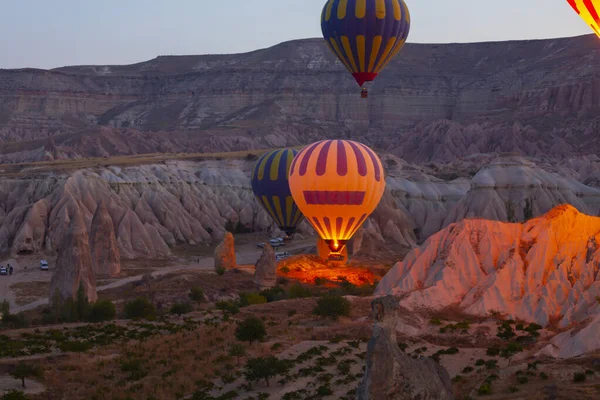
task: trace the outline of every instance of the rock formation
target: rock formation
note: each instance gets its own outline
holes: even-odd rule
[[[92,268],[96,277],[114,277],[119,275],[121,269],[120,260],[120,254],[118,248],[112,219],[104,201],[101,201],[94,214],[91,225],[90,240],[90,244],[92,260]]]
[[[446,370],[430,358],[414,359],[400,350],[396,337],[396,326],[398,322],[398,300],[391,295],[373,300],[372,305],[373,317],[375,321],[373,335],[368,344],[365,373],[357,390],[357,400],[447,400],[454,399],[449,375]]]
[[[600,218],[581,214],[572,206],[561,204],[542,216],[521,224],[475,219],[467,219],[451,225],[428,239],[421,247],[414,250],[401,262],[396,264],[380,282],[375,291],[376,295],[392,294],[405,296],[401,303],[404,307],[440,310],[450,305],[456,305],[466,313],[484,316],[494,312],[545,326],[555,319],[561,327],[593,317],[597,308],[597,298],[600,294],[600,253],[595,245],[600,237]]]
[[[92,268],[92,259],[89,246],[89,240],[87,230],[83,218],[79,212],[75,212],[70,218],[69,226],[58,251],[58,256],[56,264],[56,270],[51,280],[49,298],[53,301],[59,300],[64,301],[70,298],[74,300],[81,285],[83,288],[84,292],[90,302],[94,302],[97,298],[95,277]]]
[[[237,266],[234,238],[232,232],[227,232],[224,237],[222,242],[217,246],[214,252],[214,266],[216,271],[219,271],[220,269],[229,270],[235,269]]]
[[[276,272],[277,267],[275,254],[275,250],[269,243],[265,243],[262,254],[255,266],[254,282],[260,290],[276,286],[277,281]]]

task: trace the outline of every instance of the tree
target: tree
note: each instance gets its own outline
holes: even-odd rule
[[[143,297],[139,297],[134,300],[126,303],[124,309],[125,317],[128,319],[146,319],[153,318],[156,314],[156,310],[154,306],[147,298]]]
[[[251,316],[238,323],[235,333],[236,338],[240,341],[248,341],[251,345],[253,341],[259,341],[263,339],[266,335],[266,329],[264,324],[262,320],[253,316]]]
[[[76,297],[76,302],[75,304],[77,317],[76,317],[79,321],[87,319],[90,311],[90,306],[89,301],[82,282],[80,282]]]
[[[201,302],[205,300],[205,296],[202,288],[198,287],[192,287],[189,292],[189,296],[190,300],[197,302]]]
[[[91,322],[98,322],[109,321],[114,319],[116,315],[116,309],[114,304],[109,300],[99,300],[91,305],[89,314],[87,319]]]
[[[171,314],[175,314],[179,316],[183,315],[181,314],[186,314],[192,311],[193,311],[193,307],[191,303],[187,302],[183,302],[181,303],[176,303],[171,307],[170,312]]]
[[[79,358],[81,357],[81,353],[85,353],[87,351],[92,347],[90,343],[74,340],[76,341],[66,341],[62,342],[59,346],[62,352],[71,352],[79,354]]]
[[[0,305],[0,316],[4,317],[10,314],[10,304],[7,300],[3,300],[3,301]]]
[[[273,356],[265,357],[261,357],[249,359],[246,364],[244,374],[248,382],[252,382],[264,380],[267,386],[269,386],[269,380],[276,376],[286,374],[289,369],[288,363],[284,360],[280,360]]]
[[[349,301],[343,297],[338,295],[325,295],[318,300],[316,308],[313,311],[314,314],[323,317],[327,317],[336,320],[341,316],[349,316],[351,309],[351,305]]]
[[[0,400],[29,400],[30,398],[25,395],[22,391],[12,390],[10,390],[1,397],[0,396]]]
[[[240,357],[242,357],[246,355],[246,350],[244,346],[242,344],[238,343],[233,343],[229,348],[228,354],[232,357],[236,357],[237,359],[237,365],[239,366]]]
[[[9,374],[16,379],[20,379],[22,383],[22,387],[25,388],[25,378],[42,378],[42,371],[39,367],[27,364],[20,362]]]

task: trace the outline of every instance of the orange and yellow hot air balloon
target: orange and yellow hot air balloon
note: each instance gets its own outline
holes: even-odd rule
[[[332,253],[340,253],[346,243],[362,225],[377,206],[385,190],[385,179],[383,166],[375,152],[363,144],[354,141],[340,140],[325,140],[307,146],[295,157],[290,168],[289,183],[291,193],[300,210],[322,239],[326,241]]]
[[[592,29],[599,38],[600,36],[600,0],[566,0],[577,13]]]

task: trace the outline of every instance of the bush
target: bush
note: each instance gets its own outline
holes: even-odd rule
[[[489,360],[485,362],[486,369],[490,370],[493,369],[497,368],[497,360]]]
[[[99,300],[91,305],[89,314],[88,319],[91,322],[98,322],[109,321],[114,319],[116,315],[116,309],[114,304],[109,300],[103,299],[105,300]]]
[[[225,274],[226,270],[224,267],[217,267],[216,266],[215,271],[219,276],[223,276]]]
[[[545,372],[541,372],[540,374],[540,378],[544,380],[548,380],[549,378],[549,377]]]
[[[191,303],[187,302],[183,302],[179,303],[180,302],[173,304],[170,310],[170,314],[175,314],[179,316],[189,313],[193,311],[193,307]]]
[[[254,292],[250,293],[240,293],[240,304],[243,308],[244,307],[252,305],[263,304],[267,303],[267,298],[258,293]]]
[[[267,302],[271,302],[283,300],[286,298],[286,293],[284,288],[280,286],[274,286],[276,287],[269,288],[264,290],[260,292],[260,295],[266,298]]]
[[[485,360],[481,359],[478,359],[475,364],[477,366],[483,366],[485,364]]]
[[[517,377],[517,382],[520,384],[524,384],[528,383],[528,377],[523,375]]]
[[[297,283],[294,283],[288,290],[288,296],[286,296],[290,299],[305,298],[312,297],[312,293],[310,289]]]
[[[191,300],[195,302],[203,302],[205,299],[204,290],[200,287],[192,287],[190,290],[188,295],[190,299]]]
[[[0,302],[0,316],[4,317],[5,316],[10,314],[10,304],[7,300],[3,300],[1,304]]]
[[[266,329],[263,321],[257,317],[251,316],[238,323],[235,333],[236,338],[240,341],[247,341],[251,344],[255,341],[259,341],[263,339],[266,335]]]
[[[574,373],[573,381],[576,383],[586,382],[586,374],[583,372],[576,372],[578,373]]]
[[[471,372],[475,369],[473,367],[469,366],[468,366],[464,368],[462,372],[466,374]]]
[[[239,343],[235,343],[229,346],[228,355],[232,357],[236,357],[239,366],[239,362],[240,358],[246,355],[246,350],[244,346]]]
[[[492,393],[492,387],[491,382],[486,382],[478,388],[478,395],[488,395]]]
[[[218,309],[228,313],[235,314],[239,313],[239,307],[238,303],[230,300],[223,300],[225,301],[220,301],[216,303],[217,310]]]
[[[351,306],[350,302],[346,299],[340,296],[332,295],[327,295],[322,297],[318,300],[317,305],[313,311],[314,314],[322,317],[326,317],[331,319],[336,320],[341,316],[350,316]]]
[[[21,391],[14,390],[10,390],[1,397],[0,396],[0,400],[28,400],[31,399],[27,396]]]
[[[432,318],[429,323],[432,325],[438,325],[436,326],[442,325],[442,321],[438,318]]]
[[[487,356],[494,357],[499,355],[500,353],[500,349],[495,347],[491,347],[487,349],[486,354]]]
[[[154,306],[147,298],[143,297],[139,297],[134,300],[130,301],[125,304],[124,310],[125,318],[130,319],[153,319],[156,315],[156,310]]]

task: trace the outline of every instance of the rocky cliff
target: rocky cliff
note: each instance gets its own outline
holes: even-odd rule
[[[600,305],[597,300],[600,295],[600,255],[598,243],[600,239],[600,218],[583,215],[571,206],[563,205],[555,208],[544,215],[523,224],[498,222],[480,219],[467,219],[451,225],[431,237],[419,248],[410,253],[403,262],[397,263],[378,285],[375,295],[405,295],[401,304],[407,307],[440,310],[451,305],[456,305],[467,313],[484,316],[498,312],[514,319],[536,322],[544,326],[554,322],[563,327],[575,322],[580,322],[600,312]]]
[[[581,153],[597,153],[599,149],[595,133],[600,123],[597,116],[600,105],[600,54],[596,38],[591,35],[573,38],[464,44],[408,44],[375,83],[369,102],[361,100],[354,82],[320,39],[298,40],[245,54],[196,56],[165,56],[134,65],[67,67],[49,71],[30,69],[0,70],[0,162],[28,161],[67,157],[188,151],[219,151],[303,144],[326,137],[352,137],[391,151],[412,163],[447,162],[477,153],[512,152],[532,156],[550,155],[558,157]]]

